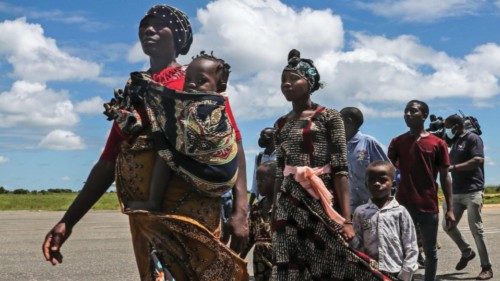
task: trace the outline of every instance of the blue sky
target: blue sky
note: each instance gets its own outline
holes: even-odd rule
[[[227,60],[232,66],[229,91],[231,103],[242,133],[247,157],[247,173],[251,175],[255,155],[259,150],[256,142],[261,128],[272,125],[276,119],[291,108],[280,93],[280,75],[290,48],[296,48],[315,62],[327,87],[313,94],[314,101],[339,110],[346,106],[357,106],[365,113],[365,121],[362,130],[374,136],[386,147],[393,137],[407,131],[402,118],[405,102],[415,98],[428,102],[432,113],[445,117],[461,110],[478,118],[481,124],[486,151],[486,184],[500,184],[498,169],[500,161],[500,133],[495,124],[500,103],[500,1],[441,0],[323,1],[192,0],[168,2],[188,13],[195,30],[194,42],[189,55],[179,58],[180,63],[188,63],[191,56],[202,50],[213,50],[215,54]],[[137,24],[154,1],[18,1],[0,1],[0,185],[11,189],[80,188],[101,152],[111,124],[102,113],[102,103],[110,99],[114,88],[121,88],[130,72],[147,68],[147,58],[142,54],[137,41]]]

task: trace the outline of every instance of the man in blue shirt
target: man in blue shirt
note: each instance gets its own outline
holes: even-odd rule
[[[351,198],[351,213],[359,206],[367,203],[371,196],[370,192],[366,187],[365,179],[366,169],[370,163],[377,160],[390,161],[377,140],[371,136],[361,133],[359,130],[364,121],[362,112],[357,107],[346,107],[341,110],[340,113],[343,119],[346,133],[347,147],[347,156],[349,172],[349,182]]]

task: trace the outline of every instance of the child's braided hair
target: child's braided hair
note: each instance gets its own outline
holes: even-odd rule
[[[227,84],[230,71],[230,65],[223,60],[213,55],[213,51],[212,50],[209,54],[204,51],[200,51],[200,53],[194,57],[192,57],[193,60],[200,59],[207,59],[212,61],[216,63],[218,63],[217,70],[216,70],[218,77],[218,88],[221,82],[225,84],[223,85]],[[224,85],[224,89],[217,89],[220,90],[225,91],[225,87]]]

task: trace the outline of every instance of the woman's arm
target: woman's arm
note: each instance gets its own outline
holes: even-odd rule
[[[102,159],[100,159],[93,167],[82,189],[62,218],[49,232],[46,236],[42,247],[43,253],[47,261],[49,261],[54,265],[62,262],[62,255],[60,251],[61,246],[70,235],[73,227],[89,210],[99,199],[114,181],[115,169],[115,163]]]
[[[355,236],[355,232],[351,221],[350,198],[349,188],[347,175],[342,173],[338,173],[334,175],[334,186],[338,201],[339,205],[340,205],[341,211],[342,216],[346,219],[342,227],[342,234],[347,241],[351,241]]]
[[[342,216],[347,220],[351,222],[350,198],[349,186],[347,174],[339,173],[334,175],[333,176],[333,180],[334,184],[335,192],[337,196],[336,200],[339,204],[341,211]]]
[[[242,252],[247,242],[249,233],[248,220],[248,210],[246,180],[246,167],[245,156],[242,141],[237,141],[238,151],[238,175],[235,187],[233,189],[233,211],[231,216],[228,221],[228,227],[231,234],[231,243],[230,245],[231,249],[238,253]]]
[[[342,227],[342,234],[347,241],[351,241],[355,235],[351,220],[350,199],[349,185],[348,180],[347,157],[347,150],[344,125],[340,114],[334,110],[329,110],[327,113],[327,118],[325,126],[330,139],[331,150],[330,161],[334,188],[337,197],[336,200],[338,202],[341,209],[341,214],[346,220]]]

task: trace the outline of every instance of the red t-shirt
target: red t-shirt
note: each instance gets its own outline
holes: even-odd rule
[[[242,139],[242,137],[239,129],[236,122],[233,114],[232,111],[228,97],[224,97],[225,102],[224,100],[225,109],[226,113],[233,128],[235,133],[235,138],[237,142],[240,142]]]
[[[429,213],[438,213],[439,211],[437,194],[438,190],[438,185],[436,181],[437,176],[440,167],[446,167],[450,165],[447,145],[443,140],[431,134],[425,137],[418,138],[408,132],[393,139],[389,145],[388,154],[389,159],[394,163],[398,163],[398,167],[401,173],[401,181],[396,194],[396,199],[410,211],[417,211]]]
[[[185,77],[185,72],[183,67],[167,67],[161,71],[152,75],[153,80],[171,89],[181,91],[183,88]],[[111,130],[104,149],[99,159],[115,162],[120,150],[120,143],[128,139],[129,137],[123,134],[116,122],[113,122]],[[234,129],[236,137],[236,141],[241,141],[241,134],[237,125],[230,107],[229,100],[225,97],[225,106],[226,112]],[[138,112],[146,126],[148,124],[146,112],[142,108],[138,108]]]

